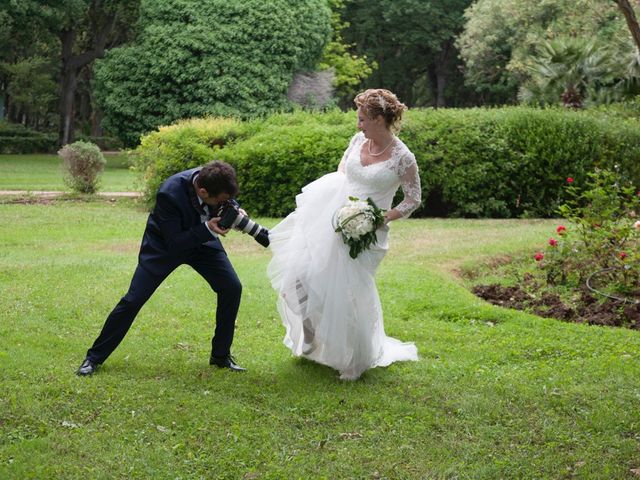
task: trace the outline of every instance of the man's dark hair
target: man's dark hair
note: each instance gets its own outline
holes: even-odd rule
[[[203,166],[199,173],[196,182],[199,188],[203,188],[207,191],[209,195],[214,196],[222,193],[226,193],[233,197],[237,195],[238,191],[238,187],[235,170],[232,166],[225,162],[219,161],[213,161]]]

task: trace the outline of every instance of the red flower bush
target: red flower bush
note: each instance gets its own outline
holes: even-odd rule
[[[640,221],[636,220],[640,212],[640,198],[637,194],[639,188],[632,184],[619,171],[595,170],[579,187],[571,185],[566,187],[570,199],[557,210],[572,225],[570,231],[563,225],[556,226],[556,233],[562,237],[562,242],[550,237],[546,252],[537,252],[534,257],[537,262],[544,261],[538,264],[538,271],[545,273],[547,286],[558,285],[580,288],[586,284],[609,298],[627,298],[640,300]],[[566,183],[573,184],[573,178],[569,177]]]

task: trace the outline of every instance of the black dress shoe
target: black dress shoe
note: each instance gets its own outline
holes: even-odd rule
[[[96,370],[99,365],[87,358],[83,361],[83,362],[79,368],[76,373],[79,376],[89,376],[93,374]]]
[[[210,359],[209,364],[222,368],[227,368],[233,371],[243,372],[247,370],[236,364],[235,360],[231,355],[220,357],[218,357],[211,355]]]

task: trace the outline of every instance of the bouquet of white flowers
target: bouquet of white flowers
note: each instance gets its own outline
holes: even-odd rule
[[[349,245],[349,253],[351,257],[355,259],[361,252],[377,242],[376,230],[384,224],[384,211],[376,206],[374,202],[369,197],[366,201],[362,201],[355,197],[349,197],[349,203],[339,209],[336,213],[334,225],[336,232],[340,233],[345,244]]]

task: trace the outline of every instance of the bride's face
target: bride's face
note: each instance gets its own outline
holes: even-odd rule
[[[368,117],[365,110],[360,106],[357,111],[357,116],[358,120],[357,127],[359,130],[363,132],[366,138],[376,137],[386,129],[386,126],[383,118],[380,114],[375,118],[372,119]]]

